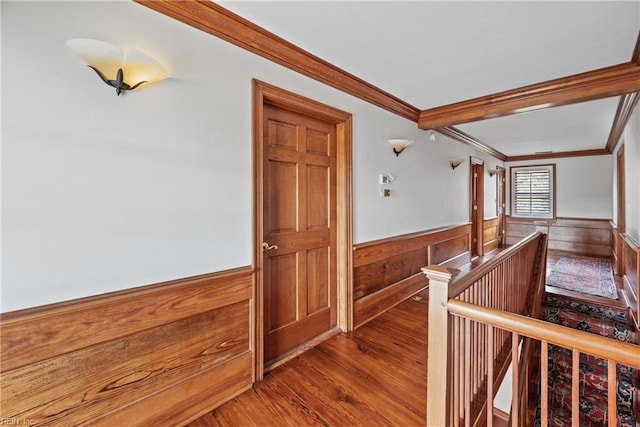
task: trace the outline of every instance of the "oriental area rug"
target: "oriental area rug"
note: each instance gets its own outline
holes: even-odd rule
[[[578,256],[565,256],[560,259],[549,274],[547,278],[547,285],[582,293],[592,295],[614,299],[618,298],[616,287],[613,279],[611,263],[608,259],[584,257]]]

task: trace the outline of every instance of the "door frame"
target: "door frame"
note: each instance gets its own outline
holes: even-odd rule
[[[252,83],[252,119],[253,221],[253,243],[254,305],[250,340],[253,346],[254,362],[253,383],[260,381],[264,375],[264,334],[263,251],[262,247],[263,235],[263,193],[264,189],[263,174],[263,127],[264,113],[263,106],[267,104],[323,120],[336,125],[336,202],[337,214],[336,247],[337,259],[336,274],[337,296],[336,319],[338,328],[345,332],[353,329],[353,308],[352,213],[352,115],[348,113],[253,78]]]
[[[624,241],[623,236],[626,231],[626,207],[625,154],[625,145],[623,141],[616,154],[616,176],[617,208],[616,229],[617,237],[616,241],[618,246],[614,249],[617,253],[615,270],[617,275],[624,276],[625,272],[624,253]]]
[[[496,205],[498,221],[497,222],[498,230],[497,228],[498,247],[503,249],[506,245],[506,173],[506,169],[500,166],[496,166]],[[503,206],[499,206],[501,201]]]
[[[470,166],[469,170],[470,182],[469,203],[471,228],[470,243],[470,253],[471,257],[484,255],[484,160],[470,156]],[[474,211],[474,178],[476,178],[475,183],[476,187],[477,207]],[[478,176],[474,177],[476,169]],[[473,241],[475,236],[476,242]]]

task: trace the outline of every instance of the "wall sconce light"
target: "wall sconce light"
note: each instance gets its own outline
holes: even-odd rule
[[[452,169],[454,169],[458,167],[464,160],[462,159],[450,159],[449,162]]]
[[[124,50],[111,44],[99,40],[79,38],[68,40],[67,44],[100,78],[103,82],[115,89],[118,96],[124,91],[133,90],[143,84],[150,84],[164,79],[168,77],[167,73],[161,64],[149,56],[133,48]]]
[[[414,142],[413,140],[403,139],[389,139],[388,141],[391,146],[392,146],[393,150],[393,151],[396,155],[397,156],[405,149]]]
[[[487,172],[489,172],[489,176],[492,177],[494,176],[492,175],[494,175],[499,171],[496,169],[491,169]]]

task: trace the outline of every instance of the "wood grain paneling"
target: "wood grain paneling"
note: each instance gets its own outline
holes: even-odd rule
[[[438,265],[443,264],[454,259],[462,255],[468,255],[470,239],[468,234],[462,234],[452,238],[435,242],[429,246],[429,256],[428,261],[429,265],[433,264]]]
[[[612,266],[615,275],[622,276],[623,274],[622,266],[621,239],[617,229],[617,225],[616,225],[611,222],[611,226],[612,256]]]
[[[638,308],[638,298],[640,295],[640,244],[626,234],[622,234],[623,246],[623,259],[624,279],[626,298],[634,315],[635,324],[640,326],[640,311]]]
[[[600,219],[564,218],[558,218],[552,221],[545,221],[544,228],[538,225],[538,229],[543,228],[549,233],[549,249],[571,252],[578,254],[596,256],[611,256],[612,241],[609,220]],[[507,217],[507,244],[511,245],[535,231],[539,221],[532,221]]]
[[[456,226],[446,227],[359,244],[354,247],[353,300],[354,325],[359,326],[390,308],[429,284],[421,273],[421,268],[426,265],[448,263],[455,259],[458,264],[469,262],[469,238],[470,228],[469,223]]]
[[[498,218],[485,219],[483,223],[483,235],[484,249],[485,253],[498,247]]]
[[[193,419],[250,387],[252,383],[253,352],[250,342],[253,292],[251,267],[234,270],[4,314],[0,322],[2,367],[0,378],[2,416],[30,421],[39,425],[77,425],[91,422],[100,425],[140,425],[177,424]]]

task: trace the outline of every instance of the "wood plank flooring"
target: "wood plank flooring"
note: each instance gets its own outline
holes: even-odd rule
[[[241,427],[252,426],[425,426],[426,395],[427,299],[428,292],[424,290],[349,334],[340,334],[331,338],[266,374],[264,380],[254,388],[191,423],[188,427],[225,426]]]

